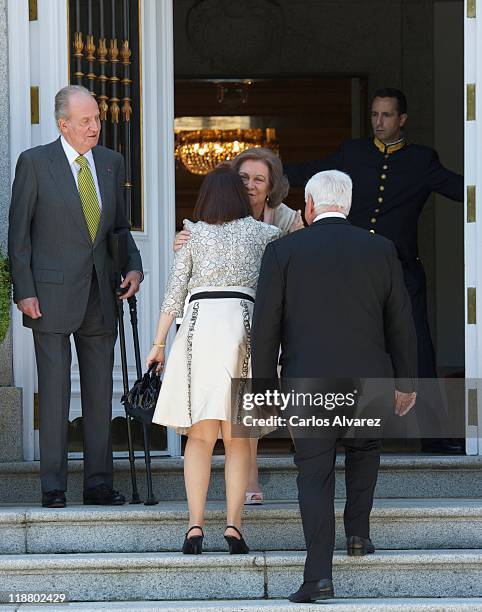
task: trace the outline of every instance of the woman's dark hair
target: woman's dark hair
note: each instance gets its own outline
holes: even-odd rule
[[[407,100],[405,94],[401,91],[397,89],[393,88],[382,88],[375,91],[372,101],[377,97],[384,98],[396,98],[397,102],[398,111],[399,115],[407,113]]]
[[[212,224],[219,224],[246,217],[251,214],[249,199],[246,189],[238,173],[231,165],[221,164],[204,177],[193,212],[194,221],[202,221]]]
[[[241,165],[248,160],[261,161],[265,163],[269,170],[270,186],[267,203],[270,208],[275,208],[280,204],[287,195],[289,190],[289,183],[287,177],[283,175],[283,168],[280,158],[271,150],[267,148],[249,148],[237,155],[233,160],[233,167],[239,172]]]

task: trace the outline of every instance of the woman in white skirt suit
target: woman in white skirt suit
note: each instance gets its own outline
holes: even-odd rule
[[[283,167],[280,159],[273,151],[267,148],[250,148],[236,155],[232,162],[233,167],[240,175],[247,190],[250,203],[251,213],[254,218],[279,228],[283,235],[296,231],[304,227],[300,211],[294,211],[282,202],[287,195],[289,188],[288,180],[283,174]],[[257,453],[258,439],[253,436],[250,440],[251,450],[250,473],[248,481],[248,486],[245,496],[245,504],[254,505],[263,503],[263,493],[259,483],[257,461]],[[186,226],[176,237],[174,244],[174,250],[178,249],[190,239],[191,234]]]
[[[182,550],[185,554],[200,554],[202,546],[205,504],[210,477],[212,452],[218,436],[222,436],[225,448],[225,471],[227,506],[227,527],[224,534],[231,554],[249,552],[240,531],[242,509],[248,480],[250,460],[250,438],[231,436],[232,379],[247,378],[250,373],[250,323],[261,260],[266,244],[280,236],[280,229],[253,219],[246,190],[237,171],[222,165],[207,175],[201,187],[194,211],[195,223],[184,221],[192,237],[175,255],[166,290],[153,347],[147,358],[147,365],[157,362],[159,371],[164,365],[166,336],[175,317],[182,316],[186,297],[191,294],[188,307],[169,354],[153,422],[171,427],[188,436],[184,458],[184,472],[189,511],[189,524]]]

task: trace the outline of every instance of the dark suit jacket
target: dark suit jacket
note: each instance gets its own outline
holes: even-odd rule
[[[464,198],[464,177],[454,173],[444,167],[440,162],[436,151],[428,147],[414,144],[407,144],[401,149],[386,156],[376,147],[372,139],[358,139],[345,142],[335,154],[323,160],[304,163],[285,164],[284,168],[291,185],[304,185],[311,176],[323,170],[337,169],[350,175],[353,182],[353,199],[349,220],[352,224],[371,230],[388,238],[395,243],[401,260],[408,263],[415,261],[418,255],[417,236],[418,219],[425,203],[432,191],[461,202]]]
[[[49,144],[33,148],[22,153],[18,159],[13,187],[9,221],[9,252],[14,288],[14,301],[37,296],[43,317],[36,320],[24,316],[24,325],[38,331],[64,333],[75,331],[80,325],[85,315],[94,268],[98,280],[102,312],[107,327],[114,327],[116,319],[112,263],[107,250],[107,237],[110,232],[129,228],[125,207],[124,184],[125,180],[123,156],[102,146],[94,147],[93,153],[102,201],[102,210],[99,228],[93,244],[90,238],[77,187],[61,143],[59,139]],[[125,272],[142,269],[140,254],[129,231],[128,262]]]
[[[280,343],[282,350],[282,378],[354,377],[408,379],[396,386],[401,390],[410,391],[414,389],[417,372],[416,341],[410,301],[405,287],[400,263],[393,242],[354,226],[344,219],[332,217],[323,219],[302,230],[269,244],[263,258],[254,308],[252,338],[252,378],[275,379]]]

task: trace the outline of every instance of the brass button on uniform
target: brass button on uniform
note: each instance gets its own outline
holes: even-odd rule
[[[371,219],[371,223],[374,224],[375,224],[377,220],[375,219],[377,218],[373,217]]]
[[[384,174],[382,174],[381,177],[382,180],[385,180],[386,179],[386,175]]]
[[[378,197],[378,201],[379,203],[383,203],[383,197]]]
[[[384,191],[385,188],[382,184],[379,188],[380,191]]]
[[[375,230],[371,229],[368,231],[372,234],[375,234]]]
[[[383,165],[382,169],[384,170],[388,170],[388,165],[384,164],[386,165]]]
[[[380,212],[380,209],[376,208],[374,212],[377,214]]]
[[[390,157],[388,156],[390,155],[386,154],[384,155],[385,159],[388,159]]]

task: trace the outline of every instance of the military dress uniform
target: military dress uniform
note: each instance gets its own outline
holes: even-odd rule
[[[298,164],[285,164],[284,170],[292,186],[303,186],[311,176],[323,170],[336,169],[347,173],[353,181],[353,197],[349,220],[353,224],[384,236],[394,241],[402,264],[406,286],[411,299],[418,346],[418,373],[420,378],[436,378],[435,354],[427,318],[426,281],[424,269],[418,254],[417,235],[418,221],[424,205],[433,191],[461,203],[464,198],[464,177],[443,167],[435,150],[428,147],[408,143],[404,138],[388,146],[376,138],[346,141],[335,154],[324,160]],[[424,425],[425,415],[418,415],[425,436],[432,432],[437,413],[430,409]]]

